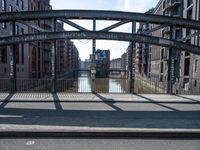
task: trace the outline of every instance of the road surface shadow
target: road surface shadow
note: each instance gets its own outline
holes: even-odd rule
[[[0,105],[0,109],[5,107],[10,101],[14,95],[15,94],[8,94],[8,96],[4,99]]]
[[[4,108],[0,110],[0,126],[5,124],[18,125],[34,125],[63,126],[86,127],[110,127],[143,128],[187,128],[200,129],[200,111],[127,111],[105,110],[64,110],[60,111],[47,109],[37,109],[15,108]]]
[[[52,95],[54,104],[57,111],[63,111],[62,104],[61,106],[60,100],[57,94],[58,93],[53,93]]]
[[[141,95],[137,95],[137,96],[149,101],[152,103],[165,108],[169,109],[173,111],[178,111],[180,110],[167,106],[157,102],[154,100],[147,97]]]
[[[124,110],[114,105],[116,102],[116,101],[112,99],[108,99],[105,97],[104,97],[101,95],[97,93],[95,93],[93,94],[101,100],[103,101],[101,102],[103,102],[117,111],[122,111]]]

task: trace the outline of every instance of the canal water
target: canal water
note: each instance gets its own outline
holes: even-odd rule
[[[78,78],[78,92],[83,93],[89,93],[93,91],[95,92],[102,93],[128,93],[129,91],[129,83],[127,79],[120,77],[122,78],[97,78],[94,80],[93,81],[90,77],[86,76],[83,75]]]

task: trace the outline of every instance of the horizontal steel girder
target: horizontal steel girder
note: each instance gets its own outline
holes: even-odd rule
[[[59,32],[45,33],[41,33],[24,35],[12,36],[4,37],[0,38],[0,46],[1,46],[20,43],[26,42],[39,41],[48,40],[67,39],[91,39],[108,40],[127,41],[132,41],[142,43],[146,43],[153,44],[166,47],[170,47],[176,49],[185,51],[196,54],[200,54],[200,47],[177,41],[156,37],[154,37],[146,35],[135,34],[125,33],[109,32],[89,31],[71,31],[65,32],[67,31],[63,32]]]
[[[61,21],[77,29],[81,31],[89,31],[87,29],[73,22],[68,20],[69,19],[65,19],[61,18],[62,19],[58,19]]]
[[[126,21],[130,21],[145,22],[159,24],[167,24],[195,29],[200,29],[200,21],[184,19],[184,18],[173,17],[157,15],[140,13],[126,12],[114,11],[110,11],[90,10],[50,10],[46,11],[31,11],[15,12],[11,12],[1,13],[0,16],[0,22],[11,21],[22,20],[26,21],[27,20],[48,19],[53,19],[53,18],[57,19],[61,18],[72,19],[86,19],[107,20]]]

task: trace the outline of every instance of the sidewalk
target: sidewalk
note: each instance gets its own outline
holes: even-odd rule
[[[54,94],[48,93],[16,93],[12,95],[8,93],[0,93],[0,102],[3,101],[7,99],[11,102],[21,102],[32,101],[49,102],[57,100],[66,102],[102,102],[101,98],[94,94],[86,93],[85,94],[79,93],[58,93]],[[166,103],[170,102],[174,103],[179,102],[191,103],[195,102],[196,103],[200,103],[200,95],[178,95],[158,94],[141,94],[137,95],[127,94],[101,94],[103,93],[99,94],[104,98],[104,100],[109,102],[109,101],[113,100],[117,102],[149,102],[148,98],[149,99],[153,99],[157,102]]]

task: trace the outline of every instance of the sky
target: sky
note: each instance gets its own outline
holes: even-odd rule
[[[71,9],[92,10],[112,10],[119,11],[136,12],[140,12],[142,13],[148,10],[153,7],[155,7],[159,0],[50,0],[53,9],[57,10],[60,9]],[[109,49],[111,53],[111,59],[120,58],[123,53],[127,51],[126,50],[128,46],[128,42],[114,41],[97,40],[97,49]],[[79,55],[82,61],[83,60],[88,59],[90,54],[92,53],[92,41],[90,40],[73,40],[75,44],[79,51]],[[81,21],[77,20],[73,20],[73,22],[77,23],[82,26],[90,30],[92,30],[92,21],[82,20]],[[97,21],[97,30],[103,29],[104,28],[116,22],[108,21]],[[126,24],[122,26],[110,31],[126,32],[130,32],[131,30],[131,24]],[[65,29],[68,31],[77,31],[77,30],[67,25],[65,25]]]

